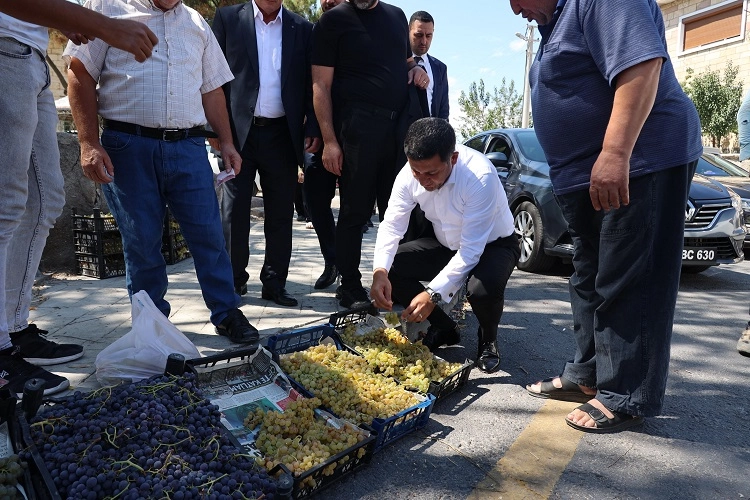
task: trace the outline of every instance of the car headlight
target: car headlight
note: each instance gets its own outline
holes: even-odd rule
[[[744,219],[743,204],[743,200],[731,189],[727,188],[731,201],[733,207],[736,211],[735,220],[735,225],[738,227],[745,227]]]

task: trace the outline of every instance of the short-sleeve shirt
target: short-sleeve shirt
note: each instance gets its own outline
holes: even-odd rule
[[[99,39],[77,46],[69,43],[63,55],[79,59],[90,75],[99,85],[97,92],[99,114],[104,118],[158,128],[188,128],[206,124],[206,119],[202,104],[202,94],[212,91],[234,78],[210,26],[197,12],[181,3],[166,12],[157,9],[150,0],[89,0],[86,6],[107,16],[131,19],[144,23],[155,33],[159,40],[149,59],[142,63],[137,62],[133,55],[110,46]]]
[[[315,27],[313,34],[312,65],[334,67],[334,99],[338,104],[350,102],[362,102],[395,111],[401,110],[406,102],[408,89],[407,82],[408,70],[406,60],[412,56],[409,40],[408,23],[405,15],[400,8],[379,1],[373,9],[358,10],[348,2],[344,2],[323,14]]]
[[[667,52],[664,24],[660,9],[654,0],[567,0],[545,44],[540,48],[530,73],[531,93],[535,129],[550,166],[550,175],[555,193],[560,194],[588,188],[592,168],[601,151],[604,137],[613,106],[616,78],[623,70],[655,58],[663,58],[663,63],[655,102],[633,149],[630,164],[630,178],[688,163],[698,158],[702,152],[700,124],[695,106],[680,87]]]

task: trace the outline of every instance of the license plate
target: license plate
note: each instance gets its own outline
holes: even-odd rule
[[[712,263],[716,261],[717,253],[717,248],[711,248],[689,247],[684,247],[682,253],[682,258],[683,262]]]

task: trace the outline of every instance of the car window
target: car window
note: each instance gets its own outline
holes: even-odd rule
[[[483,145],[486,139],[486,135],[480,135],[468,140],[465,144],[468,147],[474,149],[478,151],[483,152]]]
[[[547,162],[544,152],[533,130],[527,130],[519,131],[516,135],[519,148],[524,157],[525,157],[532,161]]]
[[[733,176],[747,177],[749,173],[737,165],[714,154],[704,154],[699,160],[696,169],[696,173],[712,177]]]
[[[497,137],[492,139],[492,141],[486,152],[487,153],[499,152],[505,154],[509,159],[511,150],[506,140],[502,138]]]

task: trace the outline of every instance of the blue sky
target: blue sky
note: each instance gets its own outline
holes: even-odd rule
[[[513,14],[508,0],[465,0],[461,2],[442,0],[384,0],[401,8],[408,19],[416,10],[425,10],[435,18],[435,32],[430,54],[444,62],[448,67],[451,113],[451,121],[456,125],[459,113],[458,98],[462,90],[467,92],[471,83],[483,79],[487,90],[500,86],[504,77],[508,83],[513,80],[520,95],[523,91],[526,42],[515,36],[516,31],[524,35],[528,22],[521,17]]]

